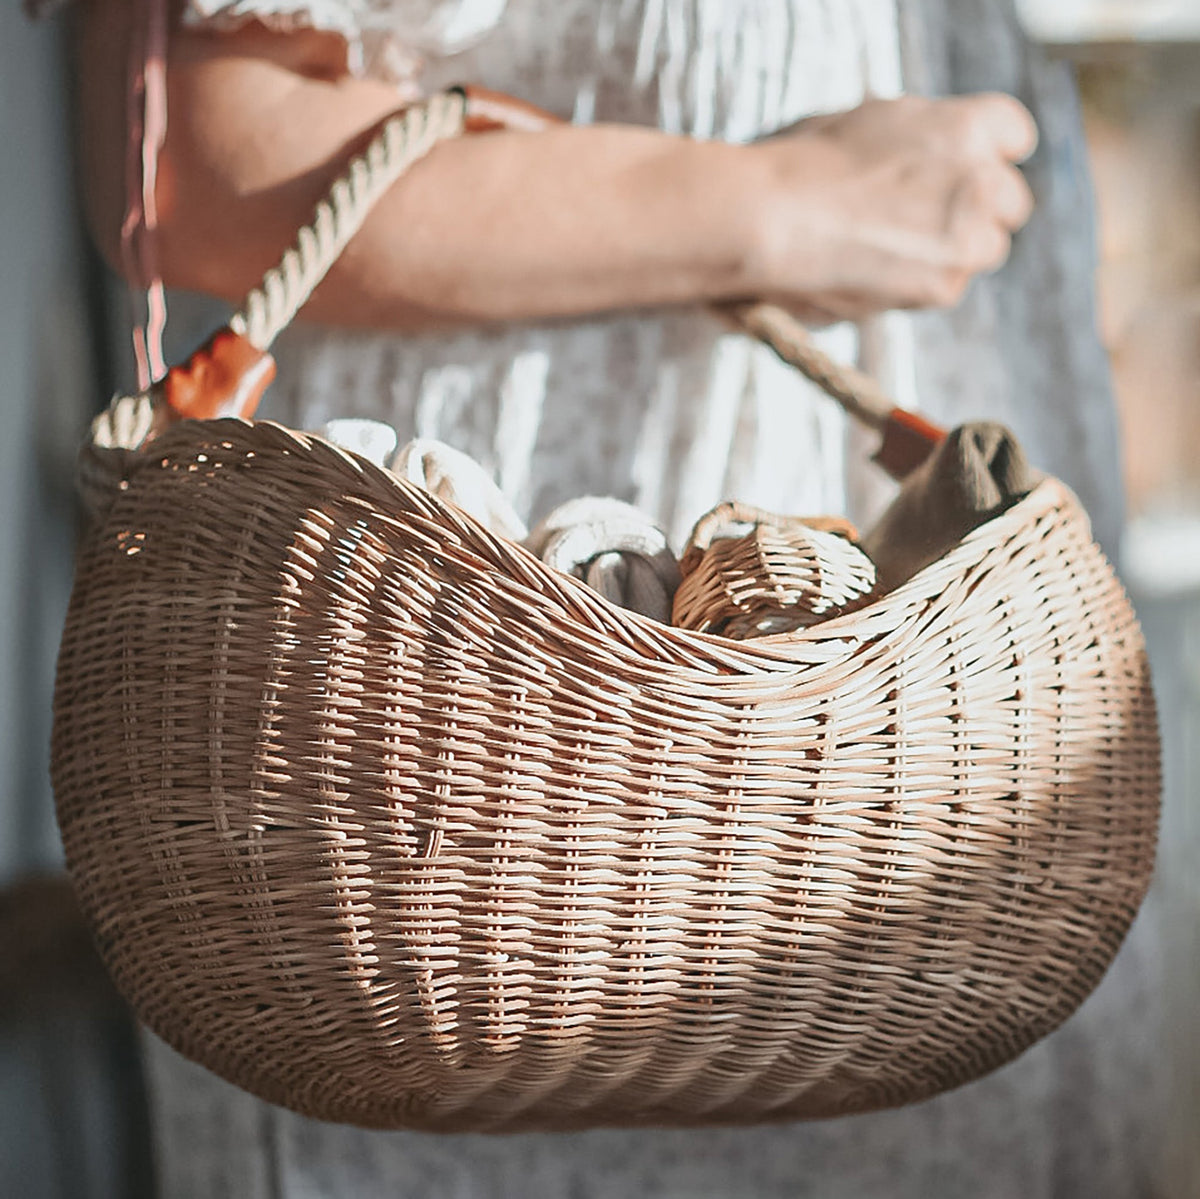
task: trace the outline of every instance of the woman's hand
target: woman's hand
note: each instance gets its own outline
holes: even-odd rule
[[[973,275],[998,268],[1008,257],[1012,234],[1028,220],[1034,203],[1029,188],[1015,164],[1030,156],[1037,143],[1037,131],[1032,117],[1018,101],[1006,95],[986,94],[940,100],[908,97],[890,101],[871,100],[853,111],[809,119],[752,148],[762,170],[759,247],[752,272],[762,292],[786,303],[808,320],[857,319],[888,308],[947,307],[957,303]]]

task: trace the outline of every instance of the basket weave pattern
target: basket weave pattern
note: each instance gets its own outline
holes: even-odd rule
[[[998,1066],[1060,1023],[1098,981],[1130,924],[1151,872],[1159,790],[1157,728],[1143,645],[1130,608],[1070,492],[1051,480],[893,594],[838,619],[784,636],[740,643],[662,626],[614,607],[429,495],[327,445],[267,423],[179,424],[136,459],[83,548],[58,671],[53,777],[68,860],[114,976],[148,1024],[176,1048],[259,1095],[316,1116],[374,1126],[519,1130],[644,1123],[740,1122],[848,1113],[922,1098]]]
[[[684,578],[675,596],[671,624],[740,640],[770,633],[789,632],[832,618],[872,591],[876,578],[874,566],[858,546],[843,534],[814,526],[802,519],[785,517],[737,504],[725,504],[713,513],[728,512],[726,530],[735,530],[744,522],[750,529],[741,535],[724,535],[691,543],[680,560]]]

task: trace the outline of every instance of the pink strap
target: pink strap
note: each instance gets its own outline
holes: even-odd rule
[[[127,94],[126,207],[121,230],[121,261],[129,283],[133,314],[133,345],[140,391],[166,375],[162,341],[166,318],[165,295],[159,269],[156,240],[157,224],[156,191],[158,156],[165,139],[167,115],[166,78],[167,21],[165,0],[145,0],[134,8],[135,19],[131,28]],[[144,319],[138,315],[144,304]]]

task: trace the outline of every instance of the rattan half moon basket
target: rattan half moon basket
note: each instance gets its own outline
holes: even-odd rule
[[[377,1127],[491,1131],[775,1120],[849,1113],[922,1099],[1002,1064],[1062,1021],[1096,985],[1133,919],[1152,870],[1159,792],[1159,739],[1142,638],[1128,602],[1071,492],[1051,479],[895,591],[853,613],[795,633],[739,642],[664,626],[618,608],[426,492],[316,438],[240,419],[177,422],[147,441],[150,400],[122,425],[118,409],[99,425],[85,477],[97,516],[82,548],[58,669],[52,770],[69,866],[109,967],[144,1022],[177,1049],[255,1094],[313,1116]],[[461,95],[409,113],[407,138],[432,125]]]

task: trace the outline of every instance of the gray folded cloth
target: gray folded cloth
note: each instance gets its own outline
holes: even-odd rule
[[[995,422],[972,422],[956,428],[903,483],[900,492],[877,525],[862,538],[861,546],[875,563],[880,589],[890,591],[955,547],[969,532],[1007,508],[1034,488],[1040,476],[1031,468],[1017,440],[1007,428]]]
[[[467,512],[492,532],[515,541],[522,541],[527,535],[527,527],[488,472],[465,453],[437,440],[418,439],[408,443],[397,452],[390,465],[393,473],[418,485]]]
[[[564,503],[539,524],[525,541],[526,547],[554,569],[576,576],[614,603],[664,623],[670,622],[673,597],[681,579],[678,562],[668,545],[666,534],[644,514],[620,500],[602,497],[584,497]]]

